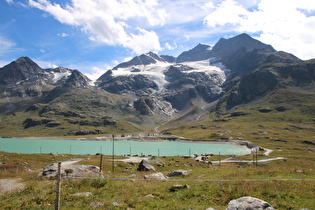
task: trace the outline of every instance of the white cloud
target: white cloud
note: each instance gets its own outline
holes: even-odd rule
[[[132,49],[135,53],[142,53],[151,50],[161,50],[157,34],[153,31],[144,29],[143,27],[148,27],[164,25],[168,17],[164,9],[163,10],[157,0],[130,0],[126,1],[110,0],[71,0],[71,3],[64,6],[56,3],[52,3],[47,0],[29,0],[29,5],[44,11],[52,15],[55,19],[64,24],[75,26],[80,28],[85,32],[89,34],[89,39],[114,46],[118,45]]]
[[[5,38],[0,36],[0,55],[4,54],[11,50],[12,50],[12,49],[15,45],[16,44],[11,41]]]
[[[15,2],[12,0],[7,0],[5,1],[9,4],[13,4]]]
[[[63,37],[67,37],[71,35],[68,34],[63,32],[64,33],[58,33],[57,36]]]
[[[305,14],[315,10],[315,5],[313,0],[262,0],[256,5],[257,9],[251,11],[247,10],[244,6],[233,0],[225,0],[214,8],[216,9],[204,18],[204,24],[211,28],[220,27],[231,32],[239,32],[256,33],[260,34],[256,38],[275,47],[278,50],[286,51],[294,54],[303,59],[315,58],[315,16]]]
[[[219,4],[216,8],[216,10],[211,13],[204,18],[204,24],[210,27],[214,27],[222,25],[226,25],[233,26],[240,23],[247,14],[249,12],[236,2],[232,0],[226,0]]]
[[[106,67],[93,66],[89,72],[84,74],[90,79],[94,81],[95,81],[109,69]]]
[[[173,50],[177,48],[177,44],[175,43],[174,42],[173,46],[167,42],[164,44],[164,48],[168,50]]]

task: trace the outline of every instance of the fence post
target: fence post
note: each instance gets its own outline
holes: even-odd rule
[[[100,160],[100,174],[102,171],[103,159],[103,155],[101,153]]]
[[[60,210],[60,196],[61,180],[61,163],[59,160],[58,165],[58,173],[56,179],[57,177],[56,186],[56,197],[55,206],[55,210]]]
[[[115,163],[115,150],[114,146],[115,148],[115,143],[114,134],[112,134],[112,144],[113,142],[112,147],[112,172],[114,172],[115,165],[114,161]]]

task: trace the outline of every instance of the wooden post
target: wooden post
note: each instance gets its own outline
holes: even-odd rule
[[[253,158],[253,166],[255,166],[255,154],[254,150],[252,150]]]
[[[102,164],[103,160],[103,155],[101,153],[100,160],[100,173],[102,172],[102,168],[103,162]]]
[[[112,148],[112,172],[114,172],[114,164],[115,158],[114,155],[115,157],[114,150],[115,152],[114,147],[115,143],[114,145],[115,138],[114,140],[114,133],[112,136],[113,143]]]
[[[258,165],[258,148],[256,146],[256,168]]]
[[[219,166],[221,166],[221,162],[220,151],[219,154]]]
[[[58,165],[58,173],[56,179],[57,177],[56,186],[56,197],[55,206],[55,210],[60,210],[60,195],[61,179],[61,163],[59,160]]]

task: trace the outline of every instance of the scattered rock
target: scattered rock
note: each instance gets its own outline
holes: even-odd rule
[[[189,185],[185,184],[186,185],[176,185],[172,186],[169,190],[171,192],[175,192],[182,189],[189,189],[190,188]]]
[[[112,204],[116,207],[117,207],[122,203],[120,202],[112,202]]]
[[[304,173],[303,170],[296,170],[296,173]]]
[[[146,175],[144,175],[144,179],[151,179],[162,180],[166,180],[165,176],[160,172],[158,173]]]
[[[249,209],[262,210],[274,210],[274,208],[268,203],[260,199],[252,197],[242,197],[237,199],[229,201],[228,208],[225,210],[233,210],[246,209],[251,210]]]
[[[79,193],[71,194],[74,196],[79,196],[88,197],[92,195],[92,193],[90,192],[83,192]]]
[[[101,207],[105,204],[104,203],[100,202],[91,202],[89,205],[92,207],[97,208]]]
[[[72,164],[68,162],[63,162],[61,165],[61,175],[63,176],[67,175],[66,170],[68,171],[72,170],[73,175],[74,174],[88,176],[98,176],[98,174],[100,171],[99,167],[91,165],[78,165]],[[47,177],[54,177],[57,175],[58,169],[58,163],[53,163],[48,165],[43,168],[42,176]]]
[[[181,170],[177,170],[171,171],[168,175],[169,177],[174,176],[181,176],[181,175],[185,176],[190,175],[188,174],[192,171],[190,170],[183,170],[179,169]]]
[[[140,171],[155,171],[155,168],[151,165],[145,160],[142,160],[139,165],[137,170]]]

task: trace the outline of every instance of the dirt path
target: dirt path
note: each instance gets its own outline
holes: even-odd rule
[[[135,163],[139,163],[143,160],[147,160],[150,158],[140,157],[130,157],[126,159],[116,159],[115,161],[127,162],[130,163],[130,162]]]

